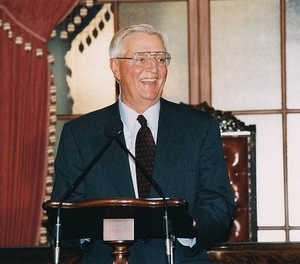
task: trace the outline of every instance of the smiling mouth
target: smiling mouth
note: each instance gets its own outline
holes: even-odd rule
[[[150,83],[154,84],[157,79],[155,78],[149,78],[145,79],[140,80],[144,83]]]

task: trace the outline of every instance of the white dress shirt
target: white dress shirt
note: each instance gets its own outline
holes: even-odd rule
[[[121,100],[121,95],[119,98],[119,107],[121,119],[123,123],[123,131],[125,139],[126,145],[130,152],[135,156],[135,146],[136,136],[141,126],[137,119],[139,114],[124,104]],[[158,123],[160,107],[160,100],[157,103],[146,110],[143,115],[147,120],[147,124],[151,131],[154,139],[155,145],[156,143],[157,137]],[[129,157],[129,163],[131,172],[132,180],[136,198],[139,198],[138,193],[137,183],[136,176],[136,168],[135,163],[133,159]]]

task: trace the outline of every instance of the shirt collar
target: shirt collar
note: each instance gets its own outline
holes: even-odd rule
[[[133,131],[135,125],[137,121],[137,118],[139,114],[133,110],[123,103],[121,99],[122,99],[121,95],[120,93],[119,100],[119,106],[121,118],[124,124],[129,130],[129,131]],[[160,101],[157,102],[157,103],[147,109],[143,114],[146,119],[147,119],[149,128],[153,130],[157,129],[159,116],[160,106]]]

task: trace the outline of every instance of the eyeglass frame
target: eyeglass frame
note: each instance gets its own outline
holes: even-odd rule
[[[146,53],[150,55],[148,60],[147,63],[147,65],[149,61],[151,56],[155,56],[154,57],[158,65],[160,65],[158,60],[157,59],[157,55],[160,54],[164,54],[165,56],[165,62],[163,63],[164,67],[168,67],[172,58],[171,59],[171,55],[167,52],[163,51],[157,51],[153,52],[147,51],[143,51],[145,52],[137,52],[132,56],[134,57],[116,57],[116,59],[125,59],[132,60],[136,62],[136,56],[140,54],[142,54],[141,55]]]

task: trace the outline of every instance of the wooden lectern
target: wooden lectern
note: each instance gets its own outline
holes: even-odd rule
[[[113,248],[111,255],[115,263],[126,263],[130,254],[128,247],[133,244],[135,239],[153,239],[158,238],[165,239],[164,219],[165,212],[164,201],[160,199],[106,198],[108,199],[99,199],[76,201],[66,201],[62,203],[60,215],[60,221],[62,228],[61,239],[66,240],[85,238],[101,239]],[[172,232],[176,237],[189,238],[196,236],[196,230],[193,226],[193,218],[187,213],[188,205],[186,201],[181,199],[167,199],[168,217],[171,224]],[[53,227],[56,223],[57,212],[60,202],[59,200],[50,200],[43,203],[43,209],[47,211],[49,227]]]

